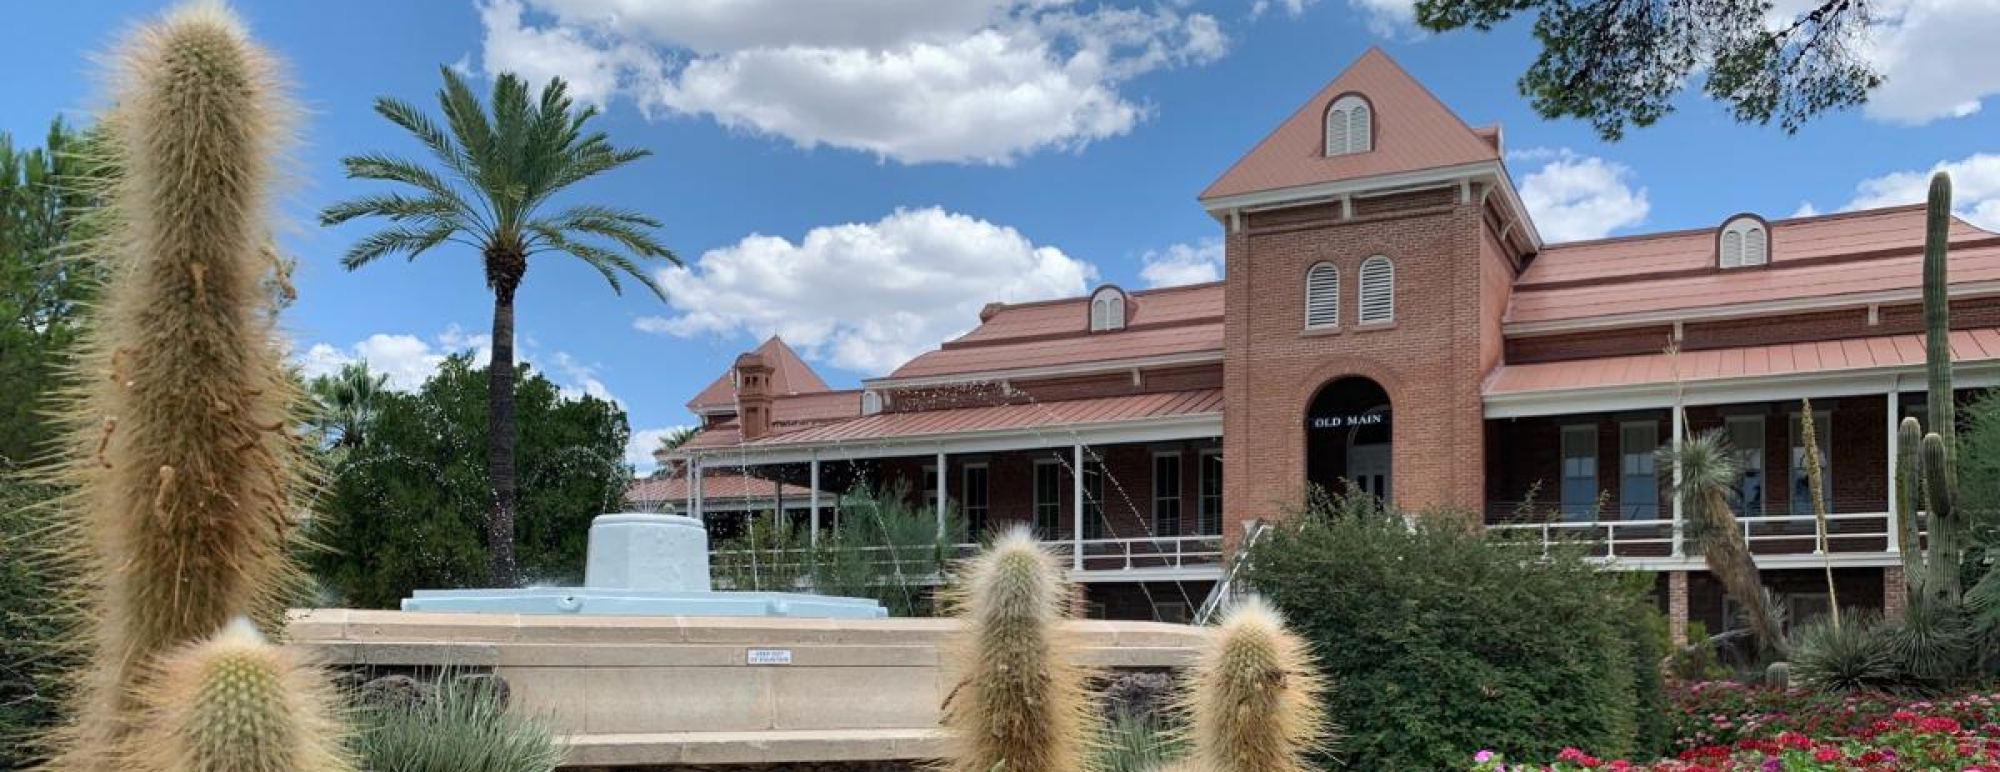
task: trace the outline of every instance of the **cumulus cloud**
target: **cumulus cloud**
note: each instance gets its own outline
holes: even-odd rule
[[[967,162],[1004,164],[1041,149],[1071,149],[1128,132],[1145,116],[1146,107],[1120,92],[1126,80],[1164,68],[1205,64],[1227,53],[1228,40],[1214,17],[1169,7],[1076,9],[1061,0],[858,0],[841,3],[802,3],[760,0],[657,3],[620,0],[490,0],[480,6],[487,72],[515,71],[537,82],[558,75],[572,83],[580,99],[600,103],[622,95],[647,111],[709,116],[725,126],[788,140],[803,149],[824,145],[859,150],[902,163]]]
[[[631,434],[625,453],[625,461],[641,476],[649,474],[659,466],[652,454],[663,438],[688,427],[684,425],[670,426],[635,430]]]
[[[1914,126],[1940,119],[1962,117],[1979,112],[1986,97],[2000,91],[2000,48],[1991,44],[2000,34],[2000,5],[1988,0],[1891,0],[1868,8],[1879,20],[1871,30],[1868,55],[1886,81],[1870,97],[1864,112],[1874,119]]]
[[[1015,302],[1081,294],[1098,275],[1095,267],[1050,246],[1037,246],[1013,228],[933,207],[913,210],[899,209],[878,221],[813,228],[798,241],[756,234],[704,254],[693,266],[662,269],[657,276],[676,314],[637,319],[637,329],[682,337],[713,335],[781,336],[808,357],[864,373],[882,373],[976,324],[978,310],[989,301]]]
[[[1163,250],[1148,251],[1142,257],[1141,277],[1149,287],[1172,286],[1217,281],[1223,277],[1224,246],[1219,238],[1209,237],[1192,244],[1176,243]]]
[[[1370,30],[1379,36],[1389,38],[1410,38],[1419,36],[1423,33],[1414,21],[1415,0],[1348,0],[1349,7],[1362,14]]]
[[[1528,149],[1508,156],[1512,160],[1547,159],[1546,163],[1523,179],[1519,193],[1537,228],[1547,241],[1556,242],[1601,238],[1620,228],[1633,226],[1643,221],[1650,209],[1645,187],[1634,188],[1632,171],[1626,166],[1597,157],[1578,155],[1568,150]]]
[[[375,333],[345,347],[319,341],[296,353],[294,357],[306,379],[336,373],[343,367],[354,362],[365,362],[371,371],[387,375],[389,388],[406,392],[418,390],[450,354],[470,352],[477,367],[488,365],[492,355],[490,335],[467,332],[455,324],[441,332],[428,338],[406,333]],[[519,361],[533,365],[554,382],[563,396],[573,399],[585,394],[624,406],[599,377],[597,366],[583,363],[564,351],[556,351],[545,359],[536,352],[534,343],[524,338],[517,351]]]
[[[1978,153],[1956,161],[1941,161],[1928,169],[1899,171],[1863,180],[1857,184],[1851,197],[1839,210],[1845,211],[1924,202],[1927,196],[1930,176],[1937,171],[1947,171],[1952,177],[1954,210],[1958,215],[1983,228],[2000,231],[2000,154]],[[1814,206],[1809,202],[1802,205],[1802,209],[1810,209]]]

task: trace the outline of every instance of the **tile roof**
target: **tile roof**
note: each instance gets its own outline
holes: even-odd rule
[[[1223,349],[1223,287],[1220,282],[1128,292],[1131,319],[1124,330],[1094,333],[1088,329],[1088,296],[1050,301],[990,307],[984,322],[974,330],[913,359],[891,373],[888,378],[936,377],[988,371],[1062,365]]]
[[[1313,96],[1202,192],[1201,200],[1500,159],[1498,128],[1473,130],[1379,48],[1373,47]],[[1373,151],[1329,157],[1324,154],[1324,113],[1335,97],[1356,92],[1369,100],[1375,122]]]
[[[1836,297],[1843,294],[1920,288],[1924,214],[1922,204],[1771,222],[1771,263],[1767,268],[1716,269],[1716,227],[1548,246],[1519,279],[1505,320],[1510,323],[1548,322],[1653,311],[1691,310],[1769,301]],[[1954,284],[2000,279],[2000,237],[1955,219],[1951,231],[1950,273]]]
[[[767,499],[772,497],[776,481],[752,476],[711,471],[704,471],[702,478],[704,501],[711,502],[730,499]],[[689,477],[684,473],[669,477],[655,477],[635,480],[626,493],[626,500],[634,504],[685,501],[689,494]],[[782,485],[783,497],[804,499],[810,495],[810,488],[787,483]]]
[[[1768,377],[1808,373],[1834,374],[1879,368],[1920,366],[1926,361],[1922,334],[1906,334],[1826,341],[1754,346],[1680,352],[1677,361],[1665,352],[1542,363],[1503,365],[1489,379],[1484,390],[1486,396],[1671,384],[1677,367],[1682,383],[1746,377]],[[1949,335],[1955,363],[2000,360],[2000,327],[1955,330]]]
[[[883,413],[775,434],[746,444],[755,448],[779,445],[878,441],[980,431],[1025,430],[1040,427],[1060,427],[1221,413],[1223,401],[1221,389],[1192,390],[1092,398],[1049,402],[986,406],[903,413]]]
[[[773,369],[771,380],[772,394],[779,395],[804,394],[829,391],[829,387],[812,368],[801,359],[798,354],[779,337],[773,336],[754,349]],[[692,410],[710,407],[734,407],[735,391],[731,368],[727,369],[686,404]]]

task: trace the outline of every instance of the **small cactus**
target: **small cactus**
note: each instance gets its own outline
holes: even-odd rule
[[[156,679],[141,693],[144,728],[134,744],[129,766],[137,772],[347,772],[353,768],[345,754],[334,712],[335,698],[317,670],[302,663],[293,652],[266,642],[248,619],[239,617],[214,637],[172,652],[158,662]]]
[[[1304,643],[1287,629],[1280,615],[1260,599],[1252,597],[1239,602],[1217,627],[1191,671],[1186,703],[1192,746],[1192,767],[1207,772],[1308,772],[1307,754],[1324,744],[1329,728],[1320,701],[1324,682],[1313,668]]]
[[[97,249],[112,273],[79,362],[83,384],[70,402],[71,456],[63,473],[78,490],[71,502],[95,660],[82,676],[75,719],[60,738],[54,769],[99,772],[156,751],[129,745],[141,726],[141,705],[164,654],[211,636],[236,616],[276,619],[279,594],[296,574],[285,550],[304,463],[290,428],[293,387],[285,376],[267,281],[275,272],[268,209],[290,110],[274,78],[279,67],[220,3],[196,2],[136,28],[114,55],[106,147],[118,178],[106,192]]]
[[[1070,590],[1056,562],[1025,529],[1017,528],[1002,536],[965,565],[963,588],[954,600],[964,627],[950,653],[949,665],[956,681],[944,707],[944,724],[953,732],[945,769],[954,772],[1075,772],[1083,767],[1086,743],[1096,734],[1086,686],[1088,674],[1078,662],[1078,647],[1063,626]]]

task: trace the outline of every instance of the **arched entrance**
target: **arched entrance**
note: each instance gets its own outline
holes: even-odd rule
[[[1365,377],[1351,376],[1333,380],[1322,386],[1309,405],[1305,422],[1308,481],[1333,492],[1351,488],[1378,496],[1387,501],[1393,488],[1392,459],[1392,414],[1388,394],[1378,383]]]

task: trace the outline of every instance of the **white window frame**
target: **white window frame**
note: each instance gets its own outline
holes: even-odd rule
[[[1093,294],[1090,303],[1090,328],[1093,332],[1118,330],[1125,328],[1125,298],[1123,293],[1115,288],[1105,287]]]
[[[1361,264],[1358,279],[1357,305],[1358,323],[1362,325],[1376,325],[1393,323],[1395,316],[1395,271],[1393,262],[1384,255],[1377,254],[1365,259]],[[1371,297],[1379,292],[1380,296],[1371,303]]]
[[[1619,514],[1627,519],[1652,520],[1660,518],[1661,506],[1656,455],[1660,446],[1658,421],[1649,420],[1633,420],[1619,422]],[[1651,495],[1649,501],[1636,502],[1628,500],[1628,481],[1641,476],[1647,481],[1645,488]],[[1636,449],[1628,445],[1629,431],[1645,430],[1652,439],[1643,449]],[[1643,513],[1635,511],[1633,507],[1644,504],[1650,511]],[[1643,469],[1638,472],[1633,469],[1635,460]]]
[[[1155,451],[1151,458],[1152,465],[1150,478],[1152,498],[1151,526],[1154,536],[1182,536],[1185,530],[1182,524],[1185,516],[1185,472],[1182,453],[1175,451]],[[1174,484],[1170,495],[1163,496],[1160,486],[1161,482],[1162,461],[1172,460],[1173,480]],[[1163,520],[1162,506],[1171,502],[1173,511],[1171,520]],[[1168,527],[1162,527],[1162,523],[1171,523]]]
[[[1310,267],[1307,272],[1305,284],[1305,307],[1304,320],[1306,329],[1334,329],[1340,326],[1340,290],[1341,278],[1339,268],[1331,261],[1321,261]]]
[[[882,393],[868,389],[861,394],[861,411],[863,415],[873,415],[881,413],[883,408]]]
[[[1600,483],[1598,479],[1599,451],[1598,425],[1594,423],[1574,423],[1560,425],[1558,455],[1559,460],[1558,493],[1559,508],[1564,520],[1579,520],[1592,514],[1596,506]],[[1570,500],[1570,483],[1572,479],[1589,479],[1591,493],[1587,501],[1575,502]],[[1587,459],[1587,475],[1572,476],[1570,462],[1574,459]],[[1585,456],[1572,456],[1572,437],[1583,437],[1581,448],[1589,450]]]
[[[968,533],[976,538],[989,526],[991,473],[989,464],[985,462],[972,462],[961,465],[961,490],[960,494],[961,508]],[[974,487],[972,478],[974,470],[981,473],[981,484]],[[978,504],[974,503],[973,491],[978,491]]]
[[[1324,114],[1323,154],[1330,157],[1368,152],[1372,150],[1373,128],[1372,121],[1373,115],[1372,104],[1364,97],[1358,94],[1346,94],[1334,100]]]
[[[1030,481],[1031,487],[1031,527],[1042,539],[1053,539],[1060,535],[1062,522],[1062,508],[1061,461],[1051,458],[1035,459]],[[1042,500],[1042,475],[1046,472],[1054,481],[1051,499],[1047,501]],[[1043,514],[1046,508],[1047,512],[1046,521]]]
[[[1767,264],[1770,259],[1770,234],[1766,225],[1756,218],[1744,216],[1731,219],[1722,227],[1718,241],[1718,266],[1725,269],[1754,267]]]
[[[1107,471],[1102,457],[1093,452],[1086,455],[1079,482],[1083,487],[1083,539],[1102,539],[1108,527],[1106,503],[1104,499],[1104,484]]]
[[[1221,535],[1223,528],[1223,476],[1226,471],[1222,465],[1222,451],[1218,449],[1204,449],[1198,454],[1197,477],[1198,494],[1195,530],[1198,535]],[[1212,485],[1206,473],[1211,460],[1215,465],[1216,474]],[[1206,528],[1210,523],[1206,508],[1211,499],[1214,503],[1212,528]]]
[[[1768,432],[1764,414],[1724,416],[1724,428],[1732,448],[1738,455],[1739,476],[1754,470],[1757,476],[1756,511],[1750,511],[1749,503],[1741,501],[1742,480],[1737,483],[1739,516],[1760,516],[1766,513],[1770,476],[1767,468],[1768,450]],[[1737,441],[1736,425],[1754,425],[1757,445],[1753,452]]]
[[[1791,463],[1788,472],[1788,499],[1789,515],[1813,515],[1809,489],[1803,497],[1798,494],[1805,482],[1806,472],[1804,464],[1803,428],[1800,419],[1803,412],[1795,409],[1790,412],[1788,455]],[[1831,425],[1831,409],[1814,409],[1813,414],[1816,441],[1821,445],[1821,478],[1828,514],[1834,514],[1834,502],[1833,491],[1835,482]]]

